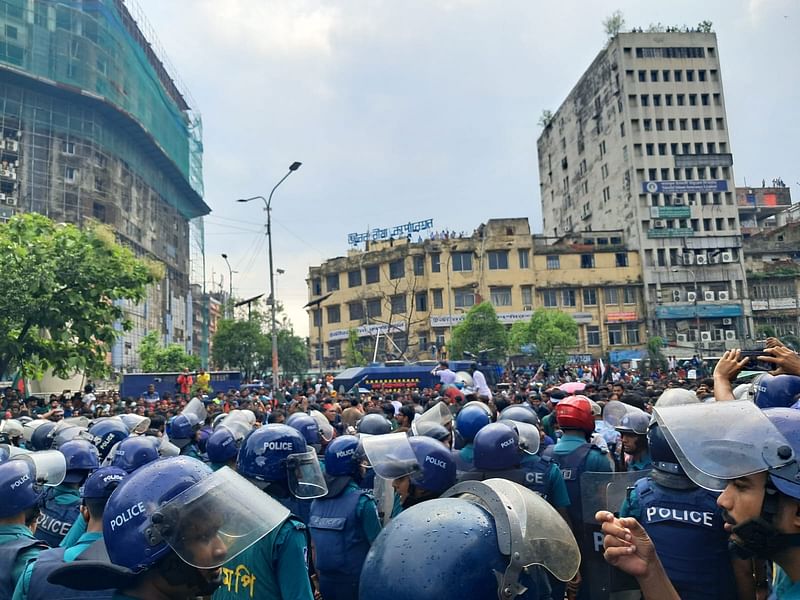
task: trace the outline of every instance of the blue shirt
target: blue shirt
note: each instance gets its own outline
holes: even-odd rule
[[[775,573],[773,591],[770,596],[770,600],[800,600],[800,581],[793,583],[784,570],[777,565],[774,565]]]

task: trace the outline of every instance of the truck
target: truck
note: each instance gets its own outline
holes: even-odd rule
[[[362,393],[371,391],[394,392],[417,390],[428,388],[433,388],[440,383],[438,375],[432,372],[438,363],[434,361],[424,361],[408,364],[393,361],[385,363],[372,363],[364,367],[354,367],[346,369],[340,373],[334,378],[333,385],[334,389],[340,392],[361,391]],[[492,387],[497,384],[502,375],[502,368],[495,364],[488,363],[479,365],[479,370],[485,375],[488,385]],[[455,372],[467,371],[473,361],[465,360],[449,361],[449,368]]]
[[[131,397],[135,399],[145,392],[150,384],[154,385],[155,390],[161,397],[166,393],[175,394],[178,389],[177,378],[182,372],[166,372],[162,373],[127,373],[122,376],[120,387],[120,394],[122,398]],[[235,371],[209,371],[210,379],[210,387],[209,396],[214,395],[220,391],[227,392],[230,388],[239,389],[242,382],[241,372]],[[197,373],[191,373],[196,383]]]

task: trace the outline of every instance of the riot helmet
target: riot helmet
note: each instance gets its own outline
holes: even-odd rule
[[[348,435],[344,435],[336,438],[328,445],[325,451],[325,473],[333,477],[346,476],[355,476],[359,473],[360,463],[363,457],[361,452],[359,452],[359,440],[356,436]]]
[[[532,409],[525,406],[515,404],[507,407],[501,411],[498,420],[511,420],[519,422],[527,423],[534,426],[540,426],[540,419]]]
[[[76,439],[63,443],[58,450],[64,455],[66,463],[66,474],[64,478],[64,483],[82,483],[91,472],[99,468],[99,455],[95,446],[87,440],[80,439]]]
[[[764,373],[755,377],[752,383],[753,397],[755,404],[761,409],[784,407],[790,407],[800,399],[800,376],[784,374],[778,375],[772,375],[768,373]]]
[[[0,421],[0,443],[12,444],[18,446],[23,436],[23,425],[16,419],[8,419]]]
[[[321,448],[319,427],[316,420],[308,414],[299,412],[291,415],[285,420],[285,425],[292,427],[301,433],[305,439],[306,443],[310,446],[314,447],[318,452]]]
[[[43,486],[56,486],[62,482],[66,473],[66,461],[64,455],[57,451],[43,451],[34,453],[21,453],[0,464],[0,496],[3,500],[0,504],[0,518],[8,518],[35,508],[41,500],[44,494]]]
[[[466,403],[456,416],[456,429],[464,442],[469,443],[473,441],[476,434],[480,429],[491,422],[491,411],[488,406],[478,401]]]
[[[51,449],[52,439],[50,434],[57,424],[50,421],[43,421],[38,419],[28,424],[32,426],[30,429],[25,429],[30,431],[30,448],[36,451],[41,451]],[[33,424],[36,424],[34,429]]]
[[[392,427],[391,422],[386,419],[382,414],[370,413],[365,415],[357,422],[356,427],[358,434],[377,435],[381,435],[390,433]]]
[[[157,460],[160,456],[159,448],[161,443],[157,438],[149,436],[133,436],[125,439],[118,444],[114,450],[111,465],[122,469],[128,473],[132,473],[144,465]]]
[[[110,418],[97,421],[89,427],[89,433],[94,437],[94,443],[98,450],[101,460],[105,460],[109,455],[113,447],[118,443],[127,438],[130,432],[122,419]]]
[[[499,422],[486,425],[476,434],[474,442],[474,463],[476,468],[482,470],[506,470],[519,466],[522,458],[519,452],[519,437],[516,430],[503,423]]]

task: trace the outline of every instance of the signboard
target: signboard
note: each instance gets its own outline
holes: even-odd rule
[[[767,300],[751,300],[751,306],[752,310],[769,310],[769,304]]]
[[[647,232],[647,238],[659,238],[682,237],[689,237],[694,236],[695,232],[692,228],[660,228],[656,229],[651,227]]]
[[[466,315],[462,314],[457,314],[453,315],[440,315],[436,316],[432,315],[430,318],[430,323],[431,327],[438,328],[454,326],[464,321]],[[498,320],[502,323],[512,323],[529,320],[534,312],[530,311],[519,311],[521,312],[501,313],[497,313]]]
[[[571,315],[574,321],[579,324],[587,324],[593,322],[593,314],[586,312],[578,312]]]
[[[669,180],[665,181],[646,181],[642,182],[642,192],[651,194],[660,193],[670,194],[691,193],[724,192],[728,192],[728,184],[727,180]]]
[[[568,363],[577,364],[590,364],[595,360],[591,354],[573,354],[568,356]]]
[[[377,228],[361,233],[348,233],[348,243],[351,245],[356,245],[362,242],[401,238],[407,237],[412,233],[419,232],[433,227],[433,218],[420,221],[407,223],[387,228]]]
[[[400,321],[390,324],[379,324],[363,325],[355,328],[358,337],[375,336],[379,334],[386,334],[392,332],[402,332],[406,331],[406,321]],[[328,337],[329,341],[343,340],[348,338],[350,329],[342,329],[329,332]]]
[[[775,298],[773,299],[769,299],[768,303],[769,305],[769,309],[793,309],[797,308],[797,300],[794,298]]]
[[[669,306],[657,306],[655,312],[657,319],[674,319],[678,320],[687,319],[702,318],[733,317],[741,317],[743,313],[741,304],[729,303],[731,304],[711,303],[706,304]]]
[[[697,167],[729,167],[733,165],[733,158],[731,153],[725,154],[686,154],[674,155],[674,163],[676,168]]]
[[[634,321],[638,320],[637,312],[633,311],[631,312],[611,312],[607,313],[607,322],[613,322]]]
[[[687,206],[666,206],[662,207],[651,207],[650,212],[651,219],[682,218],[689,218],[691,215],[691,209]]]

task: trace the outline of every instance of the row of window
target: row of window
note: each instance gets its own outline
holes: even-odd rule
[[[580,254],[580,268],[585,269],[595,268],[595,254]],[[548,255],[546,258],[546,268],[549,270],[558,270],[561,268],[559,255]],[[625,267],[629,266],[628,259],[628,254],[624,252],[615,253],[615,267]]]
[[[362,281],[368,284],[379,283],[381,278],[380,265],[364,266],[362,278],[362,270],[358,269],[347,271],[347,282],[349,288],[362,286]],[[473,252],[454,252],[449,255],[449,261],[453,272],[471,272],[473,268],[474,256]],[[509,270],[509,250],[493,250],[487,252],[488,270]],[[390,280],[397,280],[406,276],[406,260],[402,258],[389,262],[388,267],[388,276]],[[421,276],[425,274],[425,267],[426,261],[424,255],[414,255],[412,259],[413,276]],[[326,284],[327,292],[332,292],[340,289],[340,279],[341,273],[331,273],[326,275]],[[517,249],[518,264],[520,269],[530,269],[530,249]],[[429,253],[431,273],[441,273],[441,253]],[[320,295],[322,290],[320,277],[312,280],[313,295]]]
[[[640,157],[645,153],[649,156],[657,155],[690,155],[695,156],[704,154],[703,150],[708,149],[707,154],[716,154],[717,143],[713,142],[697,142],[693,144],[688,142],[679,143],[675,142],[665,143],[650,143],[642,144],[638,143],[634,144],[634,152],[635,156]],[[721,142],[719,145],[721,154],[727,154],[727,143]]]
[[[608,346],[631,345],[636,345],[640,344],[639,323],[627,323],[625,324],[611,324],[607,325]],[[589,347],[597,347],[601,346],[601,334],[599,326],[586,325],[586,345]]]
[[[724,118],[720,117],[715,118],[709,117],[703,118],[681,118],[677,119],[678,130],[683,131],[687,131],[690,129],[694,131],[707,130],[725,130]],[[664,119],[656,119],[646,118],[641,120],[641,127],[639,119],[632,119],[631,122],[633,132],[638,134],[642,130],[646,132],[654,131],[664,131]],[[668,130],[675,131],[676,119],[666,119]],[[622,137],[624,137],[624,130],[621,130]]]
[[[608,287],[604,288],[587,288],[579,289],[569,288],[558,290],[547,289],[540,292],[543,306],[547,308],[566,307],[576,307],[579,293],[582,297],[582,305],[586,307],[598,305],[599,290],[603,291],[605,305],[619,305],[621,298],[623,305],[636,305],[638,300],[638,290],[634,287]]]
[[[653,83],[662,82],[666,83],[675,82],[679,83],[684,82],[695,82],[718,81],[719,78],[717,69],[688,69],[684,70],[680,69],[654,69],[646,70],[640,69],[635,72],[636,77],[639,82],[649,82]],[[634,70],[628,69],[625,74],[629,81],[634,81]]]
[[[721,106],[721,93],[699,93],[701,94],[691,93],[687,94],[681,93],[676,94],[652,94],[642,94],[638,96],[634,94],[628,94],[629,107],[635,107],[640,104],[643,108],[651,105],[651,98],[653,107],[668,106],[686,106],[688,101],[688,106],[698,106],[698,101],[700,106],[711,106],[712,102],[716,106]]]

